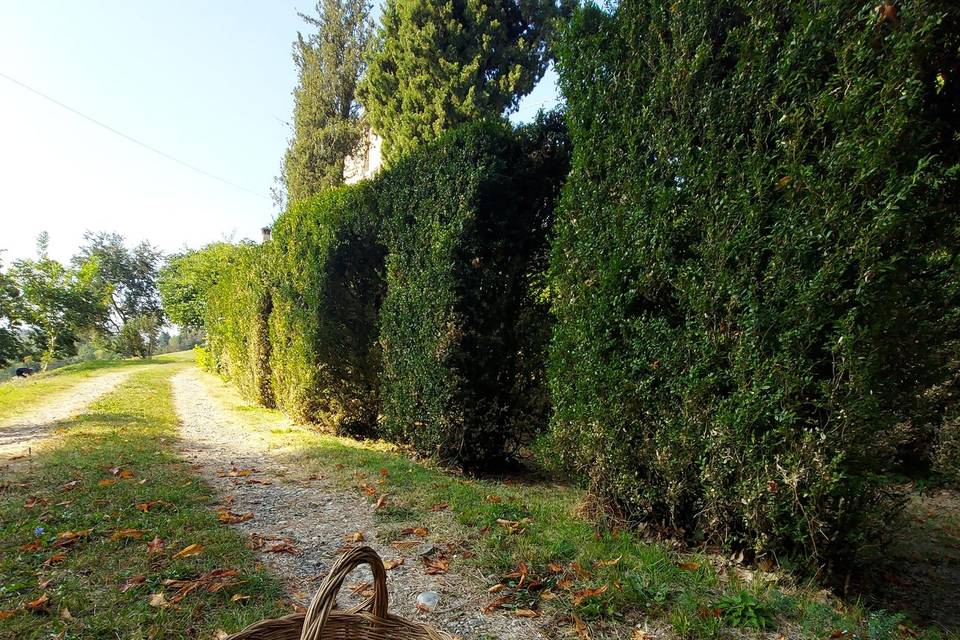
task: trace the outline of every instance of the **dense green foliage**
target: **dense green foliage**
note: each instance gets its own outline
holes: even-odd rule
[[[383,294],[384,248],[379,244],[369,188],[365,185],[325,190],[312,198],[294,203],[275,223],[270,248],[274,311],[270,323],[270,338],[273,344],[273,381],[278,406],[297,418],[327,423],[340,432],[368,435],[375,429],[379,406],[379,356],[377,315]]]
[[[271,292],[269,288],[263,246],[250,244],[232,246],[229,265],[220,275],[218,282],[207,292],[206,317],[208,348],[215,369],[234,382],[245,396],[266,406],[274,406],[270,365],[271,347],[268,324],[272,307]],[[217,248],[217,254],[224,252],[224,248]]]
[[[38,258],[17,260],[12,263],[8,276],[16,288],[16,316],[23,341],[21,355],[36,355],[45,368],[56,358],[73,355],[83,332],[97,330],[105,321],[109,312],[104,304],[96,263],[88,261],[75,269],[64,266],[48,256],[48,235],[44,233],[38,238]]]
[[[360,84],[360,97],[373,129],[384,138],[383,153],[388,163],[425,141],[432,140],[445,131],[475,119],[500,115],[515,108],[520,98],[531,91],[545,71],[547,64],[547,42],[554,18],[561,12],[555,0],[509,1],[472,0],[387,0],[378,30],[368,57],[369,67]]]
[[[380,339],[383,346],[383,433],[391,440],[409,443],[422,453],[470,465],[500,461],[545,423],[548,408],[543,381],[542,351],[550,328],[545,309],[531,289],[531,281],[546,252],[546,233],[552,219],[553,198],[566,171],[567,149],[563,127],[553,118],[533,131],[516,135],[506,127],[492,122],[465,126],[397,162],[374,182],[388,246],[386,297],[383,304]]]
[[[355,150],[363,133],[360,108],[355,98],[356,87],[364,68],[363,55],[373,28],[369,14],[370,7],[367,0],[323,0],[316,5],[317,16],[299,15],[317,31],[307,35],[299,34],[294,46],[294,58],[298,71],[298,83],[293,93],[294,99],[293,135],[285,155],[282,180],[287,200],[291,202],[313,195],[323,188],[342,184],[345,157]]]
[[[188,251],[170,256],[158,273],[158,288],[164,311],[169,319],[183,330],[198,330],[203,328],[209,292],[220,280],[224,271],[228,269],[235,254],[234,245],[224,242],[218,242],[207,245],[201,249]]]
[[[2,262],[0,262],[0,368],[20,357],[23,349],[17,330],[18,316],[16,308],[19,292],[14,281],[2,268]]]
[[[907,0],[875,10],[873,3],[742,0],[623,0],[611,16],[589,6],[575,16],[560,53],[560,72],[575,151],[553,249],[551,292],[556,319],[550,366],[556,452],[569,466],[587,471],[596,493],[631,517],[723,543],[826,561],[856,548],[869,516],[882,502],[876,478],[893,461],[884,441],[915,403],[919,391],[943,377],[943,342],[953,334],[958,236],[958,12],[952,2]]]

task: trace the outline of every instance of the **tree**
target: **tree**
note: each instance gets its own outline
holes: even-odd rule
[[[282,180],[289,202],[305,198],[326,187],[342,183],[344,160],[357,146],[363,132],[360,109],[355,97],[357,84],[364,69],[363,54],[372,31],[369,3],[365,0],[322,0],[316,4],[317,17],[299,13],[306,23],[316,28],[316,32],[306,36],[299,33],[293,48],[293,56],[299,72],[298,84],[293,93],[295,102],[293,132],[284,160]]]
[[[57,357],[73,355],[77,349],[75,345],[79,332],[100,325],[107,316],[107,312],[98,294],[98,288],[95,281],[98,276],[96,263],[89,262],[76,269],[68,268],[48,256],[48,236],[44,232],[38,239],[38,256],[36,260],[19,260],[13,263],[10,275],[19,290],[18,306],[20,319],[26,324],[35,349],[39,352],[44,369]]]
[[[384,138],[383,153],[387,162],[422,142],[435,138],[444,131],[464,122],[486,116],[499,116],[516,108],[520,98],[530,92],[542,76],[549,62],[547,43],[555,18],[571,4],[565,0],[559,6],[552,0],[387,0],[381,24],[368,55],[368,69],[359,88],[360,98],[372,128]]]
[[[21,356],[23,347],[19,339],[17,328],[17,314],[16,309],[19,292],[12,278],[2,270],[2,263],[0,263],[0,366],[4,366]]]
[[[89,269],[93,276],[93,284],[99,291],[110,310],[107,320],[113,333],[118,333],[126,323],[141,315],[152,314],[160,321],[163,317],[156,281],[162,255],[160,251],[145,241],[130,249],[126,247],[124,237],[118,234],[102,232],[96,233],[88,232],[83,236],[87,243],[71,261],[76,269]]]
[[[170,320],[184,330],[199,331],[203,330],[206,311],[207,295],[211,288],[221,280],[224,272],[235,258],[236,245],[224,242],[210,244],[199,250],[189,251],[171,256],[159,271],[158,286],[163,308]]]

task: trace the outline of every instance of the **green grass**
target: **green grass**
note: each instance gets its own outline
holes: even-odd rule
[[[288,454],[304,474],[320,474],[358,492],[372,503],[387,492],[386,505],[374,513],[380,536],[389,542],[408,526],[428,526],[433,542],[460,542],[475,555],[465,561],[492,578],[488,586],[502,582],[508,586],[490,597],[491,601],[507,592],[515,596],[504,608],[531,608],[566,618],[575,615],[599,634],[609,622],[621,626],[646,622],[682,638],[757,637],[763,633],[792,638],[830,638],[885,640],[899,637],[952,638],[935,629],[893,625],[894,634],[880,633],[895,615],[873,612],[825,593],[816,585],[795,582],[787,572],[752,571],[726,563],[718,554],[678,552],[671,546],[599,523],[583,514],[585,494],[580,488],[538,480],[499,481],[461,477],[425,462],[414,461],[391,445],[332,436],[301,428],[291,428],[281,413],[248,404],[224,383],[207,374],[207,386],[237,417],[271,433],[274,445]],[[514,589],[519,580],[507,577],[523,561],[530,575],[543,583],[536,590]],[[497,520],[524,521],[521,532],[512,533]],[[582,597],[587,589],[606,591],[591,597]],[[377,494],[369,496],[362,486],[375,487]],[[439,511],[431,510],[441,502],[449,507]],[[544,590],[556,597],[543,599]],[[559,565],[564,573],[550,573]]]
[[[91,407],[84,415],[57,425],[65,429],[63,437],[13,474],[5,474],[0,491],[0,613],[0,639],[76,638],[212,638],[219,628],[233,633],[253,621],[290,612],[277,581],[260,568],[240,534],[217,522],[210,491],[172,451],[177,422],[168,377],[183,366],[174,357],[157,359]],[[218,568],[238,571],[226,587],[211,593],[202,588],[189,593],[177,604],[165,607],[151,606],[151,594],[163,593],[169,602],[178,590],[164,580],[192,580]],[[70,546],[56,547],[58,536],[89,529],[89,533]],[[174,560],[176,552],[194,543],[204,546],[200,554]],[[126,528],[143,532],[142,537],[113,539],[113,534]],[[45,595],[49,601],[35,612],[24,609],[24,605]],[[148,554],[147,541],[163,539],[164,549]],[[119,589],[126,581],[143,575],[143,582],[126,591]],[[130,478],[110,472],[115,467],[133,473]],[[145,512],[136,505],[159,501]],[[235,602],[230,599],[235,595],[250,596]]]
[[[0,421],[6,420],[18,412],[42,402],[52,395],[65,391],[84,380],[112,370],[151,363],[151,360],[130,359],[132,360],[95,360],[67,366],[43,373],[39,373],[24,379],[15,378],[0,382]]]

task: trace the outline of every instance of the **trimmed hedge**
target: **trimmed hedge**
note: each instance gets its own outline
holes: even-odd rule
[[[544,381],[544,359],[550,324],[546,306],[536,298],[534,284],[547,259],[546,237],[552,221],[554,200],[567,169],[569,150],[564,126],[556,114],[517,134],[500,122],[482,122],[461,127],[399,160],[373,182],[389,248],[386,273],[387,291],[381,314],[381,342],[383,349],[383,433],[386,438],[412,445],[418,452],[472,467],[504,461],[546,424],[549,408]]]
[[[919,391],[944,379],[943,344],[957,329],[949,309],[956,305],[958,234],[958,10],[950,0],[907,0],[875,10],[876,2],[808,2],[804,0],[623,0],[612,15],[590,6],[580,11],[564,34],[559,69],[575,153],[557,225],[550,285],[556,321],[550,360],[554,442],[562,462],[589,475],[594,493],[634,520],[664,525],[696,538],[827,563],[853,550],[866,534],[871,517],[886,507],[879,478],[893,460],[886,441],[892,429],[915,407]]]
[[[345,434],[371,435],[375,430],[379,408],[379,380],[378,311],[384,292],[383,270],[385,250],[379,241],[371,191],[366,184],[326,190],[313,197],[293,204],[274,224],[269,256],[274,290],[274,310],[270,323],[273,381],[278,406],[297,419],[324,423]]]
[[[245,396],[268,407],[274,406],[270,364],[271,352],[268,324],[272,309],[272,298],[268,283],[263,246],[242,244],[231,248],[231,260],[225,267],[218,283],[207,293],[206,318],[208,360],[218,372],[235,383]]]

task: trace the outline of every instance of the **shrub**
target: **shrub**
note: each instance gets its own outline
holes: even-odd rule
[[[229,265],[225,268],[218,281],[208,292],[206,302],[206,317],[208,358],[217,371],[234,382],[245,396],[268,407],[274,406],[274,394],[271,385],[271,344],[268,331],[268,322],[272,309],[272,298],[264,262],[265,250],[261,245],[243,244],[234,247]]]
[[[372,209],[372,197],[367,184],[326,190],[311,198],[293,204],[275,223],[269,249],[274,291],[270,333],[274,347],[272,365],[277,405],[296,418],[325,423],[342,432],[365,436],[373,431],[379,411],[379,379],[378,312],[384,289],[382,272],[386,252],[377,239],[377,220]]]
[[[919,392],[942,377],[941,346],[957,327],[945,310],[956,304],[957,204],[958,12],[948,0],[887,4],[756,0],[623,0],[612,15],[589,6],[579,12],[563,36],[559,67],[575,152],[571,177],[564,189],[553,250],[550,288],[556,320],[550,360],[554,446],[564,464],[587,472],[595,493],[633,519],[670,526],[682,534],[810,559],[813,567],[853,550],[882,502],[877,480],[889,461],[882,440],[914,405]]]
[[[386,274],[387,290],[381,315],[381,342],[383,349],[383,433],[387,438],[412,445],[418,452],[471,467],[505,460],[545,422],[549,406],[544,385],[543,362],[549,324],[546,308],[533,292],[546,255],[546,235],[552,220],[554,198],[566,170],[568,145],[563,122],[555,115],[516,133],[499,122],[481,122],[463,127],[401,159],[374,181],[389,251]]]

